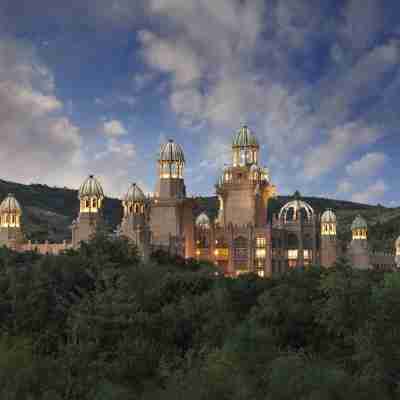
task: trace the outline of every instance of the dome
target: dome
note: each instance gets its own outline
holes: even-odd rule
[[[196,225],[201,227],[205,227],[208,228],[210,225],[210,220],[208,216],[204,213],[202,213],[197,217],[196,221]]]
[[[159,160],[160,161],[175,162],[179,162],[184,163],[185,161],[184,153],[182,147],[176,143],[172,140],[169,140],[168,143],[161,145],[160,149]]]
[[[302,214],[304,216],[305,220],[310,221],[314,215],[314,211],[312,207],[307,203],[301,200],[297,199],[290,202],[283,206],[279,214],[279,219],[284,221],[285,223],[293,221],[299,220],[299,214]]]
[[[322,215],[321,218],[321,222],[324,223],[336,223],[337,221],[336,215],[335,214],[331,209],[327,209]]]
[[[367,222],[365,220],[361,215],[358,215],[353,222],[351,228],[351,230],[366,229],[368,228]]]
[[[255,136],[250,130],[247,125],[243,125],[239,131],[234,137],[232,145],[234,147],[258,147],[259,145],[257,138]]]
[[[97,179],[92,175],[90,175],[81,186],[79,190],[79,196],[78,194],[79,199],[86,197],[93,197],[102,198],[104,197],[104,193],[101,185]]]
[[[16,199],[13,194],[8,194],[8,195],[3,201],[0,205],[0,212],[3,213],[17,213],[21,212],[21,207],[19,203]]]
[[[136,183],[132,183],[127,192],[124,198],[124,201],[131,201],[133,202],[146,201],[146,198],[143,192]]]

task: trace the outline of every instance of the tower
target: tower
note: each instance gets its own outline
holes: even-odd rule
[[[233,139],[232,146],[232,164],[224,169],[223,174],[216,186],[220,207],[220,211],[218,220],[221,226],[235,225],[242,226],[250,224],[251,226],[261,227],[265,226],[267,222],[267,208],[268,200],[276,194],[276,188],[270,182],[268,170],[259,166],[259,144],[256,138],[245,124],[236,134]]]
[[[371,269],[370,255],[368,243],[368,227],[367,223],[364,218],[360,215],[358,215],[353,222],[351,227],[352,235],[352,240],[349,246],[349,255],[350,261],[353,267],[359,269]]]
[[[104,193],[101,185],[97,179],[92,175],[90,175],[81,186],[78,193],[78,197],[80,204],[79,216],[72,226],[72,243],[74,248],[79,247],[81,241],[88,241],[95,232],[97,228],[102,221],[102,209],[104,197]]]
[[[120,228],[120,233],[134,242],[138,250],[144,261],[148,260],[150,254],[151,236],[149,226],[149,218],[150,214],[149,203],[143,192],[135,182],[129,188],[123,200],[123,219]]]
[[[327,267],[332,267],[335,263],[337,259],[337,254],[338,250],[337,243],[337,219],[335,214],[332,210],[328,209],[322,214],[321,219],[321,244],[320,261],[322,266]]]
[[[158,180],[155,194],[151,203],[150,223],[152,235],[152,241],[154,245],[160,247],[173,253],[188,257],[194,257],[194,247],[193,243],[194,239],[193,205],[191,201],[186,198],[186,190],[184,180],[184,172],[185,160],[184,153],[180,145],[171,140],[166,143],[161,145],[158,160]]]
[[[0,205],[0,246],[5,246],[14,248],[22,242],[22,238],[21,221],[22,211],[21,207],[19,203],[16,199],[13,194],[9,194],[3,201]]]

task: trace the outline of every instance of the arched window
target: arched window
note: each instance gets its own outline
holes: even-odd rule
[[[98,199],[94,198],[92,200],[92,206],[93,208],[97,208],[97,200]]]
[[[139,213],[139,206],[140,205],[136,204],[134,206],[134,212],[135,214]]]
[[[88,198],[85,203],[85,208],[90,208],[90,201]]]

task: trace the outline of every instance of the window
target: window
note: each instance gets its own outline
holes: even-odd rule
[[[266,246],[266,238],[264,237],[257,237],[256,240],[256,247],[259,248],[265,248]]]
[[[92,202],[92,204],[93,208],[97,208],[97,199],[93,199]]]
[[[291,260],[297,260],[298,258],[298,250],[288,250],[288,259]]]

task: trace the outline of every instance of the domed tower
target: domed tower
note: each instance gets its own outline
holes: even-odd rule
[[[321,265],[325,267],[332,267],[335,263],[337,259],[337,219],[335,214],[332,210],[328,209],[322,214],[321,219],[321,254],[320,252]]]
[[[225,167],[221,180],[217,183],[216,188],[220,206],[220,211],[218,219],[219,224],[226,227],[230,224],[240,226],[251,225],[257,227],[264,227],[267,223],[267,205],[270,198],[276,195],[276,188],[270,182],[268,170],[259,166],[259,144],[257,138],[245,124],[234,136],[232,144],[232,165]]]
[[[364,218],[360,215],[358,215],[353,222],[351,227],[352,235],[352,239],[353,241],[358,240],[365,240],[365,242],[368,238],[368,227],[367,223]]]
[[[319,231],[317,228],[317,220],[313,208],[306,202],[296,197],[295,200],[289,202],[281,208],[278,218],[277,226],[285,232],[285,242],[284,246],[288,267],[291,268],[301,267],[318,263],[317,244],[317,238]]]
[[[158,162],[158,168],[159,178],[157,192],[157,197],[162,199],[177,198],[184,198],[186,195],[186,191],[183,177],[185,161],[184,153],[180,145],[169,139],[168,143],[161,145]]]
[[[80,211],[77,219],[72,226],[72,243],[74,248],[78,248],[81,241],[88,241],[95,232],[97,228],[102,221],[102,210],[104,198],[104,194],[103,189],[99,181],[91,174],[83,183],[80,187],[78,193],[78,197],[80,204]]]
[[[358,215],[353,222],[351,227],[352,235],[352,240],[349,246],[349,260],[351,264],[354,268],[361,269],[370,269],[371,267],[370,253],[368,243],[368,226],[366,220],[360,215]]]
[[[19,203],[16,199],[13,194],[9,194],[3,201],[0,205],[0,246],[4,246],[13,247],[16,245],[21,243],[23,238],[21,228],[21,221],[22,211],[21,207]]]
[[[186,198],[186,190],[184,180],[184,175],[185,157],[181,146],[170,139],[167,143],[161,145],[158,160],[158,180],[156,190],[151,205],[150,223],[152,235],[152,243],[157,247],[182,256],[190,257],[194,257],[194,226],[193,205],[191,201]]]
[[[134,242],[137,247],[139,252],[145,261],[148,259],[150,252],[150,243],[151,241],[149,225],[149,212],[150,214],[149,202],[143,192],[137,184],[132,183],[122,201],[124,214],[120,229],[120,233]]]

